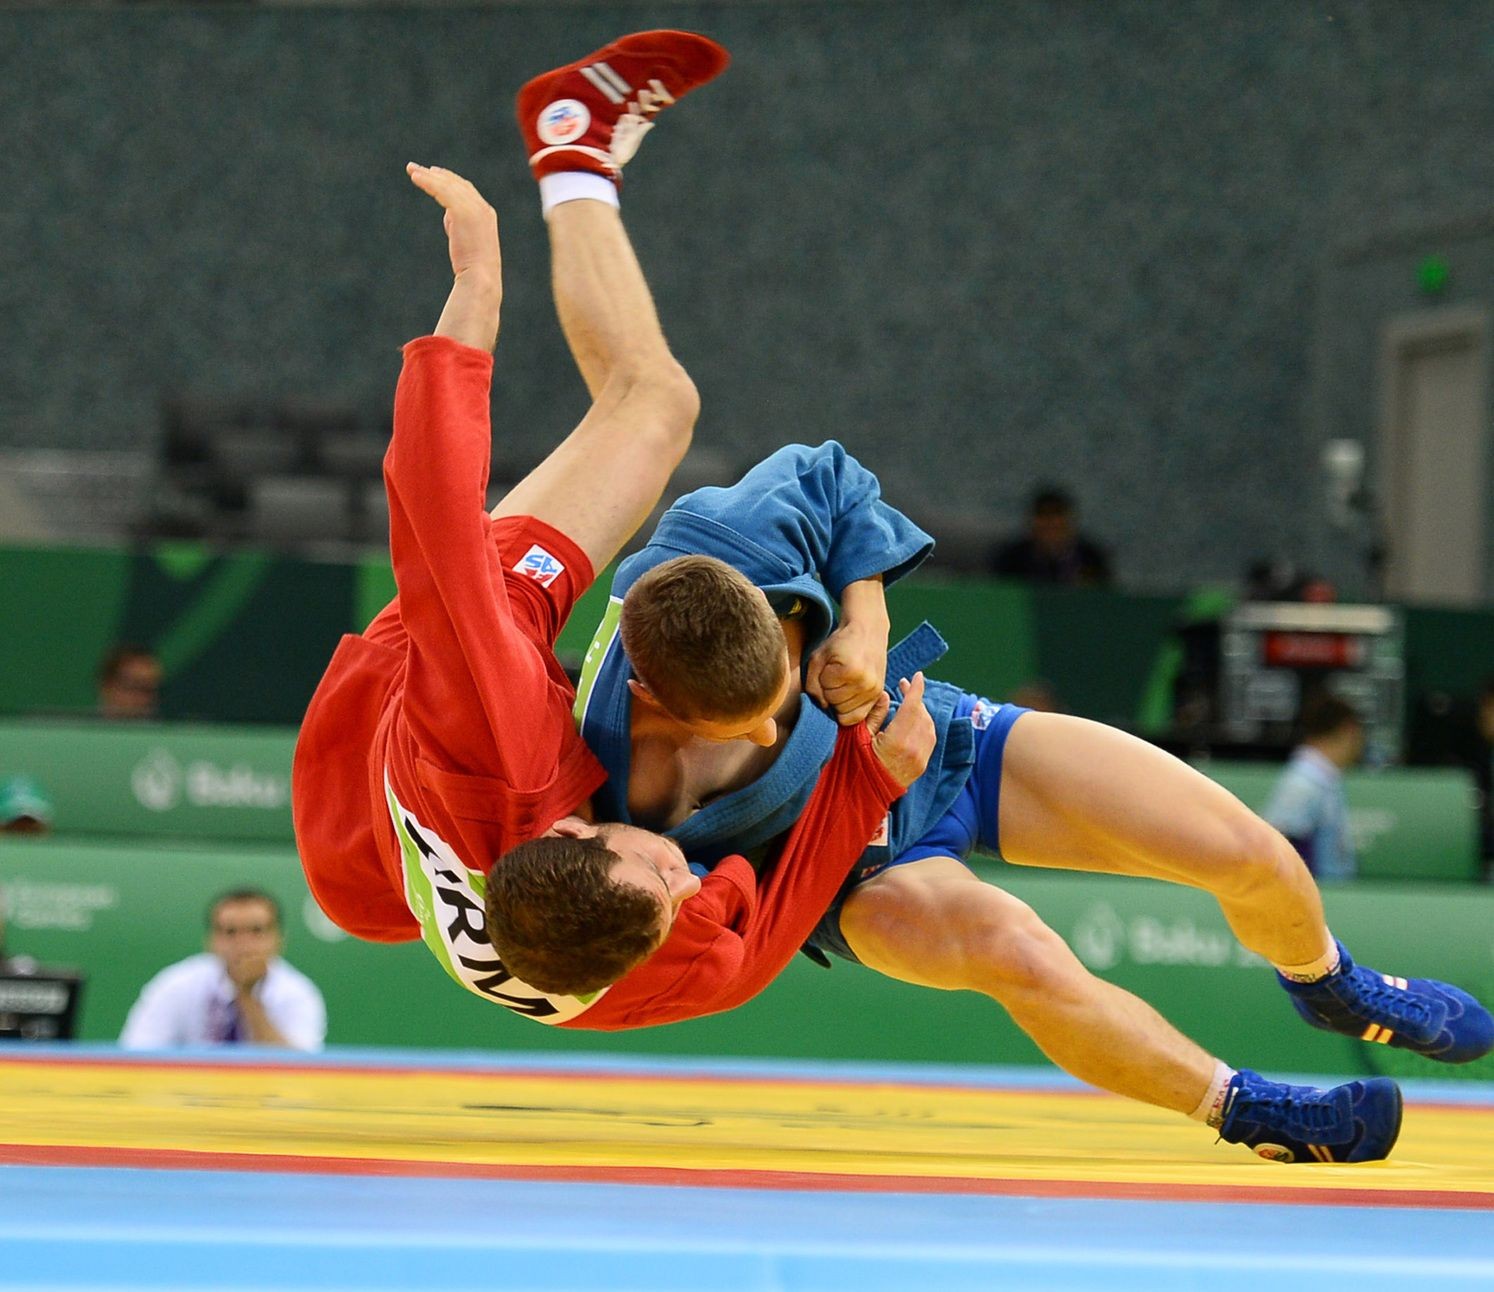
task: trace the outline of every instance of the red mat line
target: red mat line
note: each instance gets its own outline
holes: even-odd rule
[[[77,1146],[0,1145],[0,1165],[100,1167],[439,1178],[468,1178],[827,1192],[948,1194],[1377,1207],[1494,1211],[1494,1193],[1435,1190],[1102,1182],[808,1173],[795,1171],[607,1167],[547,1167],[501,1164],[448,1163],[374,1158],[349,1158]]]

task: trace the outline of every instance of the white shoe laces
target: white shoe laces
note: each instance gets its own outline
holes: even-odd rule
[[[635,155],[644,136],[656,124],[652,119],[663,107],[675,103],[675,98],[656,77],[650,81],[647,87],[640,90],[637,99],[628,101],[627,109],[619,118],[613,130],[609,151],[613,164],[621,168]]]

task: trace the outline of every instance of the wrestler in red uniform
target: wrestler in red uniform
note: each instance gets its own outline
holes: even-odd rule
[[[729,1007],[766,986],[806,936],[902,786],[876,756],[866,727],[848,728],[811,804],[760,895],[746,862],[728,861],[702,885],[671,841],[629,826],[608,829],[620,883],[649,874],[665,885],[660,934],[675,921],[670,943],[608,994],[557,998],[515,981],[498,961],[484,933],[482,879],[501,853],[584,807],[604,775],[574,730],[571,687],[553,655],[553,642],[577,598],[650,512],[688,444],[698,404],[693,385],[670,354],[604,177],[563,172],[546,200],[557,311],[594,403],[579,427],[487,517],[483,512],[491,447],[489,393],[502,292],[496,217],[472,185],[449,171],[410,165],[411,180],[443,205],[455,282],[435,334],[406,346],[385,473],[390,505],[390,545],[399,595],[361,635],[343,639],[308,709],[294,759],[293,806],[298,844],[312,892],[328,916],[351,934],[375,941],[425,940],[451,976],[474,992],[545,1022],[563,1023],[587,1014],[586,1026],[630,1026]],[[655,87],[646,115],[716,74],[726,62],[719,46],[683,33],[648,33],[608,46],[607,75]],[[912,780],[931,746],[912,703],[882,736],[882,756]]]
[[[604,772],[577,735],[570,714],[573,690],[550,649],[575,600],[593,579],[590,561],[575,543],[548,524],[530,517],[489,518],[483,510],[491,443],[487,413],[492,355],[435,335],[407,345],[385,470],[390,506],[390,549],[399,595],[360,636],[344,637],[308,710],[296,751],[293,798],[297,837],[314,896],[340,928],[371,941],[408,941],[421,932],[406,900],[402,851],[388,807],[388,795],[478,869],[575,809],[604,780]]]
[[[344,637],[309,708],[296,751],[293,794],[298,842],[312,892],[331,919],[352,934],[376,941],[409,941],[423,934],[410,900],[424,876],[432,886],[432,911],[447,922],[435,950],[474,958],[489,997],[533,1015],[541,996],[504,977],[490,951],[481,952],[481,904],[439,878],[455,861],[483,873],[499,855],[576,809],[602,782],[603,770],[581,742],[571,718],[572,690],[552,651],[556,635],[593,574],[586,554],[557,529],[532,517],[487,518],[482,511],[489,457],[488,398],[492,356],[437,336],[409,343],[395,403],[394,435],[386,462],[393,563],[400,594],[361,635]],[[766,986],[804,941],[902,786],[871,752],[871,733],[862,725],[842,730],[839,749],[760,894],[749,864],[735,857],[719,865],[680,909],[667,945],[575,1021],[585,1027],[641,1026],[732,1008]],[[439,860],[406,856],[437,848]]]

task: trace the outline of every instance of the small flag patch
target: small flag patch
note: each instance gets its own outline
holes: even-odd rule
[[[525,554],[513,568],[517,572],[536,581],[546,587],[550,586],[566,567],[550,553],[536,543]]]
[[[1001,706],[983,698],[978,698],[974,703],[970,716],[971,723],[975,730],[985,730]]]

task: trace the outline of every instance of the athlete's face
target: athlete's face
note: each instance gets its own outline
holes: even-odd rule
[[[776,716],[787,700],[791,682],[787,648],[785,646],[782,681],[772,700],[761,711],[739,719],[722,720],[698,718],[679,721],[693,734],[703,739],[715,742],[742,740],[764,747],[772,747],[777,743],[778,733]]]
[[[776,746],[778,738],[777,715],[788,699],[792,682],[788,651],[785,645],[782,678],[773,699],[758,712],[739,718],[722,719],[704,718],[682,718],[670,712],[638,680],[630,680],[629,686],[636,700],[667,715],[670,719],[698,738],[719,743],[742,740],[764,747]]]
[[[555,823],[547,833],[572,837],[596,837],[620,858],[612,867],[611,876],[615,882],[627,883],[657,896],[661,912],[660,941],[666,936],[683,902],[700,891],[701,881],[689,868],[682,850],[671,839],[637,827],[614,823],[592,824],[575,817],[567,817]]]

